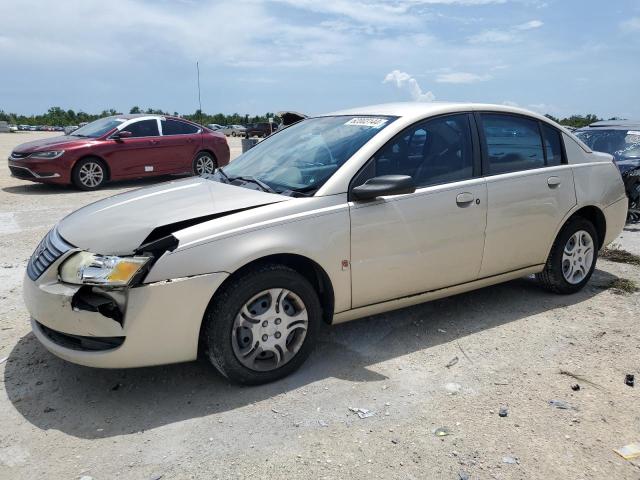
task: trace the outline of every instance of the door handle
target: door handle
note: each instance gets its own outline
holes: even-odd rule
[[[473,194],[468,192],[462,192],[464,193],[459,193],[456,198],[456,202],[459,206],[463,207],[468,205],[472,202],[473,202],[475,198]]]
[[[156,140],[150,140],[149,143],[153,145],[157,144],[159,142]]]
[[[547,183],[550,188],[554,188],[558,187],[561,183],[561,181],[559,177],[555,176],[552,176],[547,179]]]

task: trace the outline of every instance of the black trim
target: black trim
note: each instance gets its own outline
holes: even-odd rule
[[[111,350],[119,347],[124,343],[125,337],[91,337],[69,334],[54,330],[36,321],[36,324],[43,334],[52,342],[62,347],[77,351],[102,351]]]

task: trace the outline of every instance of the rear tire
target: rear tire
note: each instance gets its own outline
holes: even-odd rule
[[[102,160],[92,157],[81,159],[76,163],[72,171],[72,181],[75,187],[80,190],[87,191],[96,190],[102,187],[107,181],[107,169],[106,165]]]
[[[559,233],[552,247],[543,271],[535,276],[542,287],[554,293],[563,294],[571,294],[577,292],[583,288],[589,280],[595,268],[599,248],[597,231],[591,222],[581,217],[574,217],[565,224]]]
[[[215,295],[205,314],[203,336],[207,357],[217,370],[231,381],[242,384],[253,385],[271,382],[287,376],[301,366],[312,350],[322,321],[322,309],[317,293],[308,280],[295,271],[283,265],[267,264],[246,273],[234,279]]]

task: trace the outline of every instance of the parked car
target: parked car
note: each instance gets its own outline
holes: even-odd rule
[[[245,126],[239,125],[230,125],[223,127],[221,131],[224,135],[233,137],[245,135],[244,134],[246,130]]]
[[[246,137],[251,137],[255,136],[260,137],[266,137],[271,134],[277,130],[277,126],[274,124],[263,122],[258,123],[253,123],[246,125],[244,133]]]
[[[623,177],[629,202],[629,208],[635,210],[640,208],[640,121],[600,121],[592,124],[575,132],[577,137],[593,150],[611,154]]]
[[[18,130],[18,126],[16,125],[10,124],[9,127],[10,132],[17,132]]]
[[[9,125],[8,122],[4,121],[0,121],[0,133],[9,133],[10,131]]]
[[[221,125],[217,124],[207,124],[206,127],[213,131],[217,131],[222,129],[225,128]]]
[[[69,135],[73,132],[79,128],[79,126],[75,125],[69,125],[71,126],[66,126],[64,129],[64,133],[65,135]]]
[[[339,323],[535,274],[543,288],[566,295],[582,289],[593,273],[599,250],[616,238],[624,226],[627,207],[623,184],[610,155],[598,153],[545,117],[520,109],[498,105],[416,103],[382,105],[353,109],[303,120],[268,138],[213,175],[131,191],[93,203],[65,217],[47,234],[28,262],[23,292],[35,336],[51,352],[74,363],[105,368],[137,367],[195,360],[200,350],[222,374],[236,382],[258,384],[282,378],[300,366],[313,347],[322,323]]]
[[[72,184],[83,190],[92,190],[100,188],[108,181],[172,174],[210,174],[218,167],[226,165],[229,161],[230,152],[224,135],[201,127],[185,120],[167,115],[120,115],[103,118],[77,129],[69,135],[45,138],[20,145],[14,149],[9,158],[9,167],[14,177],[44,183]]]

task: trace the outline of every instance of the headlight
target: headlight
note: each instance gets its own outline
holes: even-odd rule
[[[59,150],[61,151],[48,151],[36,152],[29,155],[32,158],[51,159],[55,159],[60,157],[64,154],[64,150]]]
[[[94,254],[87,252],[78,252],[65,261],[61,266],[59,271],[60,277],[65,283],[110,286],[127,286],[145,264],[150,260],[150,257],[139,256],[129,257],[107,256]]]

